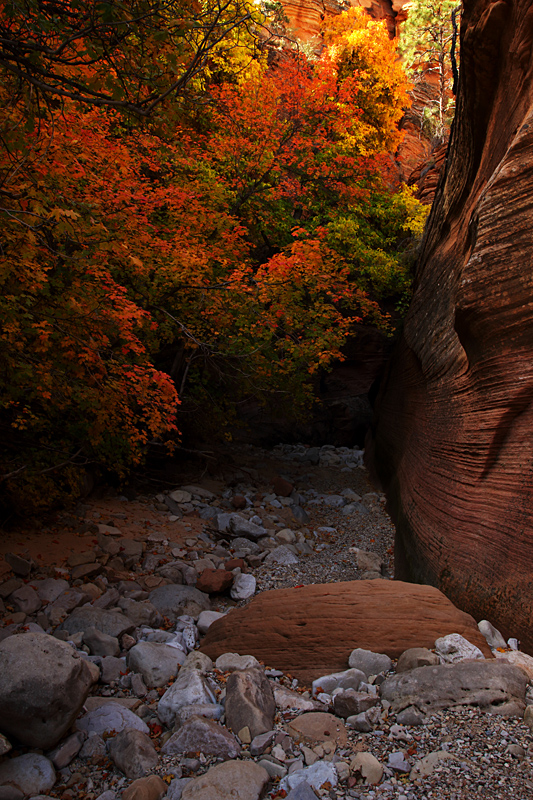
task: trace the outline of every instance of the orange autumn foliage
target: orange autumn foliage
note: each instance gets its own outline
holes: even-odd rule
[[[3,178],[1,296],[0,424],[3,432],[0,465],[4,494],[14,502],[24,495],[35,508],[78,491],[84,468],[93,463],[122,475],[144,457],[151,442],[174,441],[183,425],[182,409],[195,412],[204,430],[219,428],[230,418],[235,402],[252,394],[301,409],[312,395],[309,377],[342,356],[342,347],[354,321],[367,320],[387,327],[388,315],[360,280],[359,260],[335,244],[347,221],[364,217],[368,228],[381,218],[394,182],[387,148],[398,139],[396,124],[405,95],[395,76],[389,100],[376,101],[374,119],[362,70],[350,70],[332,48],[316,63],[289,54],[272,68],[255,59],[242,59],[243,42],[254,55],[254,39],[235,25],[199,71],[189,76],[188,88],[161,98],[147,123],[132,116],[136,48],[121,45],[111,71],[103,69],[105,58],[57,66],[61,105],[54,106],[50,86],[39,95],[29,76],[26,96],[16,96],[8,70],[0,87],[0,98],[6,113],[0,163]],[[169,36],[164,20],[154,82],[161,94],[164,71],[183,72],[198,47],[186,32],[182,60],[169,67],[169,44],[180,34],[176,26]],[[386,83],[384,63],[396,77],[394,53],[376,48],[366,71],[379,70],[381,85]],[[156,89],[141,81],[136,101],[140,116]],[[157,29],[150,28],[138,75],[148,68],[148,56],[157,43]],[[398,233],[389,234],[366,247],[390,247]],[[95,52],[95,44],[77,37],[78,53]],[[106,93],[106,101],[94,102],[90,92]],[[75,83],[83,97],[64,95]],[[87,10],[90,0],[79,0],[71,5]],[[180,14],[199,14],[182,4]],[[233,13],[249,14],[241,4]]]

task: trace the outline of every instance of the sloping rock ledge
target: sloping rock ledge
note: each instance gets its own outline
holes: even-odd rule
[[[357,647],[388,654],[397,659],[404,650],[414,647],[433,648],[436,639],[451,633],[459,633],[480,649],[488,659],[492,655],[484,637],[480,633],[472,616],[459,610],[438,590],[433,587],[396,581],[367,580],[313,585],[268,591],[254,598],[248,606],[233,611],[211,625],[200,649],[213,659],[228,651],[251,654],[259,660],[294,676],[307,685],[324,674],[347,669],[349,653]]]

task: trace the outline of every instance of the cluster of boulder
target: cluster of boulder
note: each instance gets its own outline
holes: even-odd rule
[[[457,633],[438,638],[433,649],[411,648],[402,653],[395,666],[388,655],[358,648],[347,654],[347,669],[315,678],[308,690],[299,687],[298,680],[262,664],[253,656],[224,653],[214,661],[197,649],[170,665],[171,639],[187,620],[178,620],[172,631],[154,631],[129,648],[124,671],[113,683],[114,692],[103,690],[101,665],[74,646],[46,633],[22,632],[6,638],[0,645],[0,781],[0,800],[48,797],[59,786],[62,798],[77,797],[64,786],[80,789],[70,765],[81,762],[125,776],[98,794],[98,800],[158,800],[164,796],[170,800],[258,800],[267,793],[292,800],[315,800],[333,788],[375,785],[395,775],[408,776],[410,781],[421,781],[450,753],[435,751],[414,762],[408,753],[409,727],[423,725],[428,715],[445,708],[473,705],[491,713],[522,716],[533,728],[533,697],[527,683],[533,676],[533,660],[523,654],[520,667],[503,658],[485,658],[481,650]],[[355,749],[349,733],[373,731],[385,725],[398,746],[383,764],[368,751]],[[493,644],[498,632],[485,626]],[[100,631],[103,644],[115,637]]]

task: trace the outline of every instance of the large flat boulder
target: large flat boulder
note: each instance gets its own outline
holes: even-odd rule
[[[213,659],[228,651],[253,655],[266,664],[292,674],[308,685],[318,677],[347,669],[350,653],[356,648],[371,650],[397,658],[407,649],[414,647],[433,648],[436,639],[450,633],[459,633],[478,647],[490,659],[491,653],[473,618],[455,607],[441,592],[433,587],[396,581],[369,580],[314,585],[268,591],[256,596],[247,607],[234,610],[211,625],[200,649]]]
[[[32,747],[47,749],[54,747],[69,728],[79,713],[94,681],[93,674],[88,664],[70,645],[44,633],[25,633],[12,636],[0,643],[0,731]]]
[[[502,660],[469,660],[456,663],[436,666],[425,666],[387,678],[381,686],[382,698],[391,702],[393,712],[398,712],[408,707],[414,707],[424,713],[430,713],[442,709],[460,706],[476,706],[486,711],[507,716],[515,715],[522,716],[524,711],[527,678],[521,669]]]

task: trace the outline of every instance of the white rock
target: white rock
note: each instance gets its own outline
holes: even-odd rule
[[[485,657],[480,649],[476,646],[472,644],[460,634],[454,633],[440,638],[435,641],[435,649],[445,662],[450,663],[455,663],[467,659],[485,659]]]
[[[177,714],[182,707],[198,704],[211,703],[217,703],[214,695],[200,671],[188,668],[184,673],[182,668],[178,678],[170,688],[164,694],[159,702],[157,713],[162,722],[170,728],[175,723]]]
[[[56,779],[55,769],[50,761],[43,756],[33,753],[29,753],[15,758],[4,761],[0,766],[0,786],[11,785],[17,787],[27,796],[43,794],[49,792],[55,783]]]
[[[284,545],[277,547],[265,557],[264,563],[277,563],[283,565],[289,565],[298,563],[299,561],[298,557]]]
[[[230,590],[230,594],[233,600],[239,601],[248,599],[255,594],[256,586],[256,578],[251,574],[247,573],[237,575]]]
[[[499,631],[487,620],[481,620],[478,624],[478,628],[485,638],[492,649],[500,648],[507,649],[507,645],[505,640]]]
[[[286,791],[293,789],[301,783],[306,782],[315,789],[319,790],[325,783],[329,783],[334,788],[338,782],[338,777],[336,769],[333,763],[328,761],[318,761],[310,767],[305,767],[282,779],[280,783],[280,788]]]
[[[220,612],[214,611],[203,611],[199,616],[197,624],[198,629],[200,634],[204,635],[212,624],[217,620],[225,616],[225,614]]]
[[[89,734],[94,733],[100,735],[112,733],[112,731],[119,732],[127,728],[132,728],[140,731],[146,734],[150,733],[148,726],[135,714],[130,710],[118,703],[110,701],[88,713],[76,721],[75,728]]]
[[[352,688],[357,690],[361,682],[367,680],[367,674],[360,669],[351,668],[342,672],[334,673],[320,677],[312,682],[312,691],[314,695],[320,693],[320,691],[331,694],[336,688],[345,689]]]

